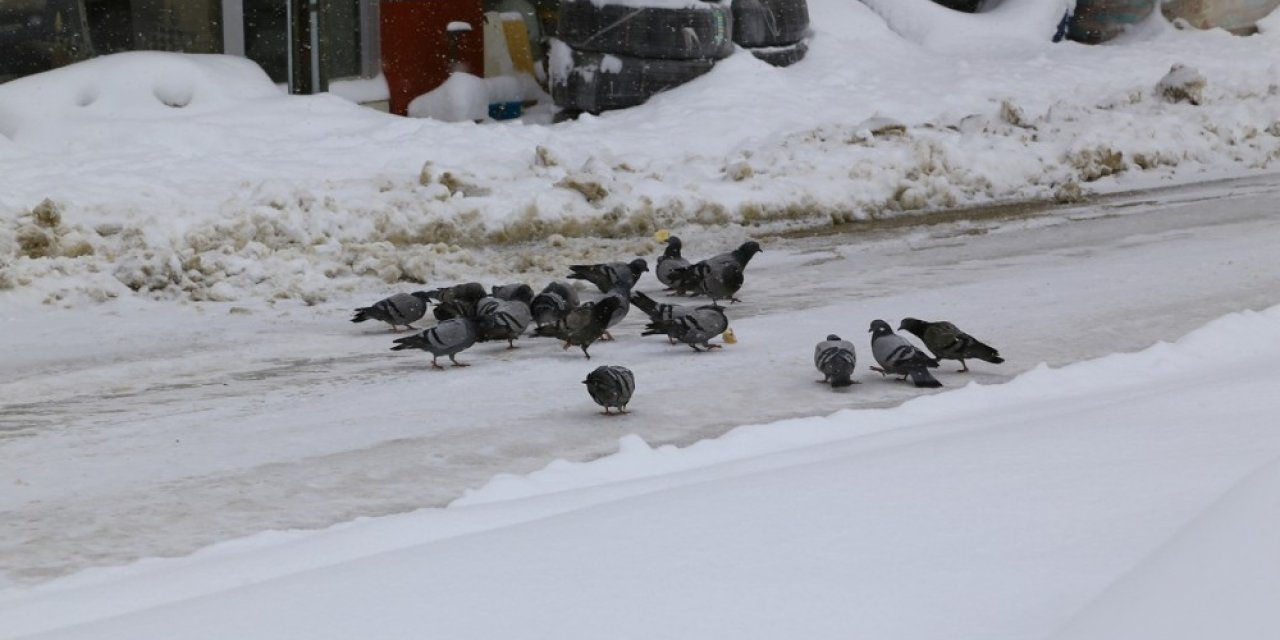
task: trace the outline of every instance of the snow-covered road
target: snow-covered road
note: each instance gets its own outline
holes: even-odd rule
[[[349,310],[386,292],[314,306],[150,303],[122,299],[88,310],[16,309],[0,319],[0,509],[0,583],[38,581],[84,568],[191,551],[205,544],[267,529],[310,527],[446,503],[498,473],[531,471],[559,458],[581,461],[615,451],[619,436],[634,432],[649,442],[683,444],[718,435],[735,425],[898,403],[921,392],[869,374],[866,326],[875,318],[949,319],[1001,349],[1009,361],[998,367],[977,362],[972,374],[955,374],[948,365],[939,376],[946,386],[1003,381],[1040,363],[1061,364],[1172,339],[1224,313],[1280,303],[1280,226],[1274,214],[1280,178],[1273,176],[1110,198],[1100,205],[1053,210],[1036,215],[884,230],[865,224],[852,233],[802,238],[763,238],[766,250],[750,267],[743,301],[729,311],[740,343],[706,355],[639,336],[639,319],[629,318],[618,342],[597,344],[591,362],[548,341],[525,339],[519,351],[484,344],[462,355],[472,368],[431,372],[421,354],[391,354],[386,330],[346,323]],[[600,418],[578,381],[597,364],[623,364],[635,370],[638,389],[631,416],[615,419]],[[813,383],[812,345],[834,331],[859,346],[858,385],[840,394]],[[724,248],[687,245],[687,255],[701,256]],[[654,291],[657,282],[646,278],[639,289]]]

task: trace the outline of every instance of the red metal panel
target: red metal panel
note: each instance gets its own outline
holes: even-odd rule
[[[483,76],[483,6],[481,0],[380,0],[382,65],[390,90],[390,112],[406,116],[408,104],[416,97],[437,87],[447,79],[451,71],[456,70]],[[471,31],[449,33],[447,26],[455,21],[471,24]]]

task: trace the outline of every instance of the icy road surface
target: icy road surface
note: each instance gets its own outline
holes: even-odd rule
[[[0,315],[0,585],[37,582],[89,567],[125,563],[144,557],[185,554],[207,544],[268,529],[311,527],[447,503],[499,473],[526,473],[559,458],[582,460],[613,452],[620,436],[634,432],[652,444],[685,444],[718,435],[736,425],[898,403],[922,391],[868,372],[867,324],[875,318],[949,319],[1002,350],[1006,364],[972,363],[973,373],[959,375],[948,361],[938,375],[946,387],[1002,381],[1043,361],[1053,365],[1139,348],[1178,336],[1224,313],[1280,303],[1280,229],[1276,209],[1280,176],[1108,198],[1104,204],[1052,210],[1038,215],[803,238],[762,238],[766,250],[749,268],[742,302],[729,309],[739,343],[705,355],[640,334],[638,311],[617,331],[618,342],[596,344],[590,362],[550,340],[524,339],[516,351],[495,343],[477,346],[459,357],[473,367],[432,372],[421,353],[392,353],[386,328],[347,323],[351,309],[386,295],[386,290],[318,306],[160,303],[125,300],[77,309],[27,309]],[[627,418],[603,418],[579,382],[599,364],[625,364],[637,374],[637,393]],[[859,348],[858,385],[838,394],[813,381],[812,345],[834,331]],[[686,245],[686,256],[699,257],[727,248]],[[638,288],[655,293],[659,285],[648,274]]]

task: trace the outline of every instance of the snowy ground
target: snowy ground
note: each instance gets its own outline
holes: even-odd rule
[[[1275,561],[1280,558],[1280,434],[1275,425],[1280,306],[1228,316],[1176,342],[1056,369],[1038,367],[1003,385],[970,385],[887,409],[866,409],[750,427],[683,449],[650,447],[628,435],[621,454],[586,464],[559,463],[526,478],[502,477],[448,508],[359,521],[318,532],[269,533],[211,548],[191,557],[92,573],[0,594],[0,638],[530,638],[830,638],[867,637],[1007,639],[1046,638],[1268,638],[1280,631]],[[1076,353],[1150,339],[1214,305],[1181,303],[1162,318],[1155,307],[1172,302],[1158,279],[1118,277],[1136,259],[1179,281],[1263,256],[1277,228],[1232,216],[1231,220],[1115,239],[1082,255],[1078,247],[1021,254],[1002,241],[1037,237],[1047,244],[1106,220],[986,236],[976,251],[1004,243],[1004,268],[960,263],[986,276],[974,283],[948,287],[949,310],[1010,346],[1012,372],[1071,342]],[[841,396],[812,384],[803,364],[814,335],[881,311],[918,307],[943,292],[933,287],[878,298],[850,282],[850,302],[740,322],[747,341],[724,353],[696,356],[634,339],[606,350],[612,360],[634,361],[644,399],[626,421],[595,418],[575,394],[557,392],[520,402],[526,421],[504,421],[498,402],[485,407],[497,430],[520,431],[526,443],[546,435],[535,406],[557,405],[559,431],[580,439],[664,429],[696,393],[730,411],[747,389],[760,405],[892,397],[903,385],[871,380]],[[293,447],[331,436],[344,413],[347,430],[388,432],[395,414],[424,416],[427,430],[439,427],[440,397],[471,391],[454,413],[510,386],[496,383],[516,376],[535,395],[544,380],[569,390],[586,365],[543,349],[535,368],[505,369],[501,360],[476,353],[474,369],[432,375],[418,365],[399,380],[329,389],[323,398],[294,398],[290,417],[306,428]],[[203,417],[223,434],[241,424],[259,447],[282,452],[270,439],[276,407],[272,397],[244,422]],[[997,307],[989,293],[996,280],[1006,295],[1022,298],[1052,283],[1058,303]],[[113,475],[80,489],[101,503],[119,504],[99,488],[122,479]],[[155,474],[140,451],[129,451],[132,474]],[[1194,268],[1152,258],[1178,251],[1196,256]],[[223,462],[236,456],[203,442],[200,458]],[[427,451],[420,451],[417,484],[432,483]],[[343,494],[364,488],[370,479],[343,478]],[[700,388],[677,395],[663,385],[693,381]],[[1102,311],[1143,288],[1151,297]],[[167,460],[186,462],[183,446],[168,447]],[[1061,303],[1080,304],[1068,329]],[[372,409],[381,416],[370,424],[349,418]],[[251,489],[274,478],[241,486],[241,500],[252,500]],[[373,461],[366,459],[366,473],[394,472]],[[1116,330],[1143,334],[1123,339],[1101,337]]]
[[[886,233],[765,240],[766,252],[751,264],[744,302],[730,309],[740,343],[703,356],[638,334],[639,319],[628,319],[616,344],[597,344],[592,362],[549,341],[526,339],[518,352],[484,344],[462,355],[472,368],[433,373],[420,354],[391,353],[386,329],[347,323],[348,311],[369,296],[308,307],[297,302],[164,304],[129,299],[83,309],[25,313],[4,317],[6,341],[0,343],[0,396],[4,396],[0,506],[15,516],[0,521],[0,562],[11,580],[29,583],[91,566],[190,552],[205,544],[266,529],[320,527],[358,517],[444,504],[499,473],[532,471],[556,459],[583,460],[613,452],[621,435],[634,432],[650,442],[686,445],[738,425],[859,407],[887,407],[919,394],[916,389],[869,375],[866,326],[873,318],[948,317],[997,345],[1010,360],[1000,367],[976,365],[973,375],[939,374],[948,387],[1003,381],[1040,363],[1061,364],[1172,339],[1221,314],[1277,304],[1280,230],[1273,209],[1280,182],[1271,177],[1118,198],[1106,206],[1062,209],[1023,219],[964,222]],[[636,372],[639,389],[632,417],[600,419],[578,381],[600,363],[626,364]],[[831,331],[847,335],[860,348],[860,385],[838,394],[813,383],[811,346]]]

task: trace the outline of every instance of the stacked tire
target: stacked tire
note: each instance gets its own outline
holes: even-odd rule
[[[809,16],[806,0],[733,0],[734,41],[749,51],[758,58],[775,66],[786,67],[804,58],[808,48]]]
[[[656,6],[636,6],[635,0],[626,0],[629,4],[613,4],[606,0],[564,0],[560,5],[557,37],[553,39],[548,59],[551,93],[556,105],[568,114],[591,113],[634,106],[642,103],[658,92],[683,84],[711,70],[716,61],[734,53],[733,13],[728,0],[674,4],[666,0],[651,0]]]

